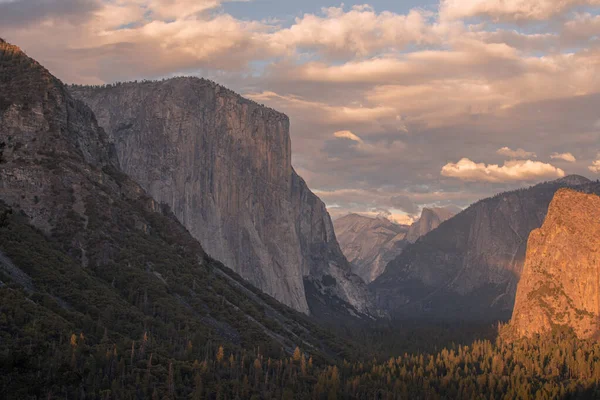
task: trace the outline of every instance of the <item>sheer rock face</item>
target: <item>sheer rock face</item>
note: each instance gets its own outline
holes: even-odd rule
[[[200,245],[167,209],[154,200],[135,182],[117,168],[116,152],[104,130],[99,127],[90,108],[71,97],[66,87],[45,69],[17,48],[0,39],[0,233],[0,287],[4,286],[3,298],[16,299],[5,291],[21,293],[13,288],[20,285],[29,295],[16,297],[30,303],[35,311],[33,327],[36,334],[57,338],[64,326],[77,333],[90,330],[88,320],[104,328],[105,336],[136,342],[146,330],[157,345],[188,341],[193,331],[195,341],[216,341],[237,348],[259,347],[281,349],[291,356],[297,346],[306,346],[311,354],[324,360],[339,356],[340,343],[335,339],[324,338],[320,329],[308,319],[264,295],[222,264],[208,257]],[[11,335],[12,342],[3,335],[2,350],[19,347],[18,335]],[[10,320],[1,326],[17,333],[25,326]],[[20,302],[2,303],[3,311],[13,312]],[[51,326],[47,333],[39,331]],[[42,234],[28,225],[39,228]]]
[[[443,223],[437,228],[405,248],[399,256],[389,263],[384,273],[370,285],[377,298],[379,306],[397,318],[414,317],[441,319],[509,319],[513,309],[517,286],[524,265],[527,240],[531,231],[541,226],[554,193],[560,188],[574,186],[580,188],[590,181],[583,177],[570,176],[565,178],[537,185],[530,188],[504,193],[478,202]]]
[[[600,199],[597,195],[580,193],[572,190],[562,189],[555,194],[542,227],[531,232],[528,242],[526,260],[522,277],[518,285],[515,307],[510,326],[517,336],[530,336],[551,331],[554,326],[565,326],[573,329],[579,338],[589,338],[598,336],[600,319]]]
[[[84,201],[90,182],[103,182],[109,180],[103,172],[103,168],[116,169],[118,165],[116,153],[105,132],[98,125],[92,112],[86,105],[72,97],[62,83],[37,62],[29,58],[17,47],[0,40],[0,199],[10,206],[15,206],[31,218],[31,223],[48,234],[64,221],[66,215],[76,213],[85,219]],[[138,189],[133,185],[129,188],[134,192]]]
[[[91,107],[115,144],[122,169],[137,181],[158,201],[168,204],[178,218],[211,256],[223,262],[259,288],[284,303],[300,311],[309,312],[303,278],[309,278],[318,282],[325,275],[336,276],[337,284],[329,290],[365,314],[369,308],[366,288],[345,277],[351,269],[340,250],[325,206],[308,188],[292,169],[288,118],[282,114],[259,105],[209,81],[192,78],[176,78],[161,82],[128,83],[104,88],[72,87],[71,92]]]
[[[423,208],[420,218],[412,224],[406,236],[406,240],[411,243],[413,243],[420,237],[425,235],[438,227],[443,222],[455,215],[455,213],[448,209],[444,208],[439,208]]]
[[[373,218],[355,214],[350,214],[333,221],[339,243],[345,256],[352,265],[353,271],[368,283],[372,281],[382,274],[388,262],[400,254],[406,243],[405,237],[410,227],[404,225],[396,224],[383,217]]]

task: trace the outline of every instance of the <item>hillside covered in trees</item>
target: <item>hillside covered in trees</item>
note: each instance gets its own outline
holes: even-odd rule
[[[381,322],[363,326],[359,322],[327,328],[262,293],[225,266],[207,256],[201,246],[177,220],[167,206],[151,199],[139,186],[119,170],[113,149],[89,108],[72,98],[62,83],[16,47],[0,40],[0,329],[0,397],[4,399],[342,399],[510,399],[599,398],[600,346],[595,340],[576,340],[570,331],[554,331],[552,335],[511,342],[495,338],[495,328],[489,326],[418,326],[410,322],[396,324]]]

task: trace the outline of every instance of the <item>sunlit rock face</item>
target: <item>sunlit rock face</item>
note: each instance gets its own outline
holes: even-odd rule
[[[518,286],[514,311],[510,326],[517,337],[547,333],[560,326],[571,328],[579,338],[598,337],[600,320],[600,199],[597,195],[580,193],[572,190],[564,189],[558,191],[551,202],[547,216],[541,228],[531,232],[528,242],[526,260],[521,279]]]
[[[398,318],[469,319],[480,320],[509,319],[513,310],[517,287],[524,263],[529,233],[542,225],[551,200],[558,189],[565,187],[575,187],[579,190],[592,184],[588,179],[578,176],[570,176],[555,181],[542,183],[532,187],[504,193],[479,201],[443,223],[437,228],[406,247],[401,254],[389,263],[384,273],[369,285],[377,298],[379,306]]]
[[[335,231],[343,253],[351,264],[355,273],[368,283],[377,278],[384,270],[388,262],[399,254],[407,243],[406,236],[410,226],[396,224],[383,217],[372,218],[356,214],[350,214],[334,221]]]
[[[178,218],[210,255],[226,264],[252,283],[285,304],[306,313],[310,312],[305,293],[304,278],[318,285],[323,276],[334,276],[337,284],[327,286],[327,293],[347,302],[360,313],[369,313],[368,292],[362,283],[354,277],[338,245],[330,218],[323,203],[307,187],[291,166],[291,143],[287,116],[246,99],[210,81],[194,78],[177,78],[159,82],[129,83],[100,88],[88,87],[71,87],[72,93],[91,107],[115,144],[122,169],[136,180],[158,201],[168,204]]]

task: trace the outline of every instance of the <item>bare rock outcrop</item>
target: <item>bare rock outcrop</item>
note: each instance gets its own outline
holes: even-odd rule
[[[411,225],[406,236],[406,240],[411,243],[413,243],[419,238],[425,235],[438,227],[443,222],[449,219],[457,213],[447,208],[440,207],[428,208],[427,207],[422,210],[420,218]]]
[[[351,264],[355,273],[368,283],[372,281],[382,274],[388,262],[399,254],[407,243],[405,238],[410,226],[397,224],[383,217],[374,218],[355,214],[349,214],[334,221],[335,231],[343,253]]]
[[[310,313],[305,291],[305,279],[315,283],[319,290],[350,304],[356,312],[368,314],[372,308],[366,286],[352,276],[351,267],[339,248],[330,218],[322,201],[311,192],[303,181],[294,171],[291,164],[291,143],[287,116],[246,99],[210,81],[196,78],[175,78],[159,82],[126,83],[99,87],[71,87],[72,94],[89,105],[114,142],[122,169],[145,188],[157,201],[168,204],[178,218],[211,256],[221,261],[258,287],[285,304],[306,313]],[[335,278],[335,285],[321,285],[323,277]]]
[[[519,337],[550,332],[556,327],[564,327],[571,328],[579,338],[597,337],[600,332],[600,197],[593,194],[586,194],[567,189],[557,191],[549,207],[548,213],[542,227],[531,232],[528,242],[526,260],[521,279],[518,285],[515,307],[510,327],[515,335]]]
[[[28,57],[16,46],[0,40],[0,144],[0,199],[10,206],[16,206],[31,219],[31,224],[49,234],[73,214],[85,217],[84,202],[90,181],[102,181],[104,169],[116,170],[118,163],[116,152],[104,130],[99,127],[91,110],[84,104],[71,96],[65,86],[40,64]]]

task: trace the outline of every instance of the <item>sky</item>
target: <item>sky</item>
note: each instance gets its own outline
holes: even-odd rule
[[[186,75],[210,78],[256,101],[282,111],[290,117],[294,167],[326,205],[334,218],[351,212],[385,216],[402,223],[413,221],[423,207],[452,205],[464,207],[488,195],[574,174],[600,179],[600,0],[449,0],[365,1],[285,0],[0,0],[0,36],[25,50],[65,82],[95,84]]]

